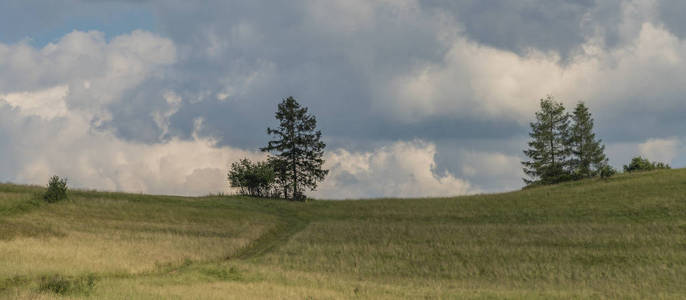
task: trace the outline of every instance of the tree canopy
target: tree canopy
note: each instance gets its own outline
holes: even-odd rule
[[[571,148],[570,168],[576,178],[586,178],[595,176],[603,166],[607,164],[607,159],[604,152],[605,146],[601,144],[601,140],[597,139],[593,131],[594,121],[587,107],[583,102],[579,102],[576,107],[572,115],[572,119],[573,123],[571,127],[571,132],[569,144]]]
[[[245,158],[237,162],[232,163],[229,173],[227,174],[231,187],[239,188],[241,194],[257,197],[266,197],[271,196],[272,189],[275,178],[275,173],[273,167],[267,162],[257,162],[253,163],[250,159]]]
[[[316,118],[308,112],[307,107],[303,107],[292,97],[288,97],[279,104],[275,116],[279,123],[279,128],[267,128],[267,133],[275,138],[260,150],[274,153],[270,160],[275,168],[278,180],[281,184],[284,197],[293,200],[301,200],[305,198],[303,188],[316,189],[318,182],[323,180],[328,173],[328,170],[323,169],[323,152],[326,145],[321,140],[321,131],[316,129]]]
[[[548,183],[555,183],[565,180],[568,174],[565,169],[570,152],[569,141],[569,122],[570,116],[566,113],[563,104],[555,101],[552,96],[548,96],[540,101],[540,111],[536,112],[536,121],[529,124],[531,127],[530,137],[533,139],[528,143],[529,149],[523,151],[530,160],[523,162],[525,174],[530,178],[523,178],[528,185],[535,182]]]

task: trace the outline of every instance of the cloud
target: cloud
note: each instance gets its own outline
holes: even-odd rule
[[[23,183],[44,183],[53,173],[68,177],[75,187],[135,192],[193,195],[227,191],[226,174],[227,164],[240,158],[263,159],[265,154],[228,147],[218,147],[213,139],[195,136],[190,140],[181,140],[174,138],[162,143],[147,144],[120,140],[109,131],[93,130],[89,115],[80,111],[69,111],[59,117],[45,118],[40,110],[33,115],[25,115],[22,106],[18,110],[10,104],[0,102],[1,126],[3,133],[7,135],[3,147],[5,151],[11,149],[10,154],[3,157],[16,165],[8,173],[2,174],[4,178]],[[58,87],[43,91],[18,93],[30,100],[37,99],[46,103],[60,103],[64,101],[65,93],[52,93]],[[196,123],[196,131],[201,130],[202,123],[199,118]]]
[[[217,145],[213,139],[199,137],[196,133],[191,140],[171,139],[162,143],[147,144],[121,140],[108,130],[93,130],[89,114],[79,110],[65,111],[58,115],[47,118],[42,110],[32,110],[34,102],[63,106],[68,93],[62,86],[31,92],[21,92],[2,97],[13,101],[0,101],[1,128],[9,137],[4,148],[13,150],[9,156],[17,169],[3,175],[16,182],[35,183],[45,182],[53,173],[68,177],[73,186],[77,187],[134,192],[191,195],[230,191],[227,185],[225,174],[229,163],[245,157],[255,160],[265,159],[264,153]],[[436,147],[432,144],[420,141],[398,142],[367,152],[362,153],[339,149],[327,153],[327,166],[331,171],[330,175],[313,195],[325,198],[400,197],[448,196],[478,192],[467,181],[457,178],[449,172],[437,172],[435,163]],[[176,94],[168,93],[166,98],[172,108],[181,101]],[[195,132],[202,131],[202,119],[195,121]],[[165,114],[174,114],[172,109]],[[486,168],[489,173],[494,168]]]
[[[272,111],[281,97],[293,95],[317,113],[325,133],[336,136],[331,140],[402,140],[444,138],[451,125],[463,125],[453,138],[459,139],[467,132],[483,132],[487,127],[504,128],[508,135],[523,135],[540,99],[551,93],[570,105],[582,99],[590,106],[605,141],[642,141],[658,132],[671,136],[681,135],[684,129],[678,118],[686,112],[680,102],[684,89],[678,79],[686,70],[684,41],[676,32],[674,22],[665,23],[661,18],[671,3],[646,0],[586,1],[412,1],[340,1],[316,2],[295,0],[234,4],[221,1],[208,1],[210,9],[181,2],[157,7],[161,31],[179,45],[181,60],[174,68],[182,78],[183,93],[203,95],[196,105],[181,107],[169,130],[190,133],[192,120],[201,109],[208,127],[224,138],[220,142],[252,147],[260,145],[265,122],[272,121],[261,112]],[[623,120],[627,114],[642,120],[636,123]],[[230,128],[246,128],[237,133]]]
[[[164,109],[152,112],[152,116],[155,123],[161,131],[159,138],[162,141],[168,133],[170,124],[170,117],[174,115],[179,109],[182,103],[182,98],[175,93],[171,91],[167,91],[163,96],[168,105],[169,106]]]
[[[33,92],[29,92],[11,93],[3,95],[0,95],[0,101],[3,100],[10,106],[18,110],[21,115],[26,116],[36,116],[50,120],[57,117],[64,117],[67,113],[67,108],[64,99],[69,91],[68,86],[57,86],[49,89]]]
[[[640,154],[650,160],[664,162],[671,164],[673,159],[677,156],[678,152],[682,146],[680,141],[676,138],[662,139],[656,138],[652,138],[638,145],[638,149]]]
[[[113,167],[102,163],[120,154],[97,145],[124,149],[126,161],[136,161],[134,152],[148,153],[145,159],[162,160],[147,152],[153,149],[181,158],[189,151],[231,159],[244,155],[259,157],[253,150],[265,144],[265,127],[276,125],[272,114],[281,98],[293,95],[316,116],[334,160],[347,156],[363,165],[403,151],[423,159],[396,172],[408,175],[417,170],[424,181],[398,177],[399,185],[364,186],[352,176],[354,167],[341,163],[341,171],[332,171],[333,185],[317,195],[341,197],[396,195],[394,190],[445,191],[433,178],[445,178],[456,192],[495,191],[522,186],[517,162],[526,143],[528,126],[540,98],[550,93],[569,105],[583,99],[593,111],[597,133],[607,144],[612,164],[625,163],[650,139],[684,139],[683,75],[686,71],[686,45],[679,1],[641,0],[579,1],[553,0],[500,1],[389,0],[312,2],[308,0],[231,2],[211,0],[201,6],[184,1],[83,3],[70,0],[52,4],[41,14],[48,23],[26,23],[25,11],[40,10],[33,4],[0,4],[0,23],[20,21],[0,44],[0,97],[2,118],[0,154],[7,159],[0,162],[0,180],[38,180],[44,173],[67,170],[58,157],[42,153],[53,149],[68,158],[63,164],[77,166],[76,157],[85,157],[84,170]],[[141,162],[119,165],[122,175],[88,171],[92,178],[78,178],[97,187],[183,193],[176,187],[187,185],[188,190],[219,189],[220,181],[208,180],[228,163],[209,159],[200,167],[175,167],[176,176],[149,170],[145,176],[127,168],[158,170]],[[95,23],[103,17],[122,23],[121,11],[144,11],[138,16],[157,32],[131,29],[133,25],[101,31],[53,30],[54,24],[83,19],[82,13],[72,12],[73,5],[87,6]],[[671,158],[675,165],[686,162],[680,151],[644,150]],[[348,196],[332,186],[360,190]],[[186,149],[173,155],[171,145]],[[32,42],[32,32],[45,35]],[[59,144],[64,137],[75,145]],[[372,168],[369,177],[383,173]],[[461,181],[469,188],[456,188]],[[144,24],[134,19],[128,24]]]
[[[2,138],[3,166],[0,178],[16,182],[42,184],[53,174],[68,177],[73,186],[78,187],[137,192],[193,195],[225,191],[227,187],[225,176],[228,163],[243,157],[262,159],[265,154],[218,145],[215,139],[197,134],[202,130],[202,118],[196,118],[192,138],[167,137],[170,120],[182,104],[183,99],[171,90],[158,91],[161,104],[157,109],[153,104],[147,117],[159,127],[160,141],[151,144],[120,139],[113,129],[101,126],[111,117],[110,106],[124,101],[124,96],[151,78],[162,76],[164,67],[175,62],[176,52],[173,42],[148,32],[138,31],[115,37],[108,42],[100,32],[82,32],[74,31],[56,42],[37,49],[23,43],[12,45],[0,44],[0,51],[6,59],[0,62],[0,91],[10,91],[0,94],[0,134]]]
[[[204,118],[195,118],[191,138],[183,139],[170,134],[170,125],[173,118],[183,106],[194,101],[185,101],[184,96],[170,89],[157,91],[161,104],[148,107],[147,118],[158,127],[159,138],[155,143],[123,139],[116,134],[116,129],[102,125],[112,121],[112,108],[127,104],[126,97],[152,78],[161,76],[166,66],[175,63],[176,54],[174,43],[149,33],[138,31],[128,35],[114,37],[108,43],[99,32],[74,32],[39,50],[24,44],[1,46],[9,57],[25,57],[25,60],[9,60],[4,63],[14,71],[23,72],[22,89],[0,95],[1,133],[6,136],[3,148],[12,164],[1,176],[14,182],[43,183],[53,174],[68,177],[74,187],[135,192],[193,195],[227,191],[226,172],[229,163],[245,157],[255,160],[264,159],[266,154],[218,144],[216,139],[202,135]],[[469,184],[447,172],[437,173],[434,158],[437,150],[433,144],[416,141],[398,142],[364,154],[339,148],[328,153],[327,160],[332,173],[315,195],[327,198],[396,196],[400,197],[456,195],[475,191]],[[259,75],[252,74],[247,80],[239,81],[243,88]],[[85,65],[77,64],[79,60],[86,61]],[[6,85],[3,90],[13,90]],[[3,72],[0,76],[10,76]]]
[[[556,90],[556,84],[562,81],[562,70],[559,64],[559,57],[554,54],[535,52],[523,57],[511,52],[483,46],[459,37],[440,63],[426,65],[411,73],[398,76],[392,80],[388,86],[388,95],[382,99],[384,107],[390,107],[390,111],[398,120],[411,122],[432,117],[450,115],[461,117],[473,117],[490,119],[505,118],[521,121],[529,118],[539,98],[552,90]]]
[[[185,50],[179,72],[190,79],[184,87],[206,97],[196,106],[182,107],[170,127],[189,131],[190,121],[199,110],[223,112],[204,114],[208,126],[224,137],[221,142],[257,147],[265,123],[271,121],[260,112],[273,110],[276,101],[292,94],[317,113],[324,130],[339,140],[390,140],[420,138],[431,140],[455,123],[465,126],[455,138],[490,127],[508,127],[508,135],[523,134],[541,98],[550,93],[571,105],[581,99],[591,107],[604,140],[644,140],[659,130],[668,130],[667,135],[677,135],[681,128],[675,116],[684,111],[678,101],[683,92],[676,78],[684,72],[683,65],[671,59],[684,57],[683,42],[660,19],[663,4],[652,1],[526,1],[522,2],[500,1],[334,1],[323,3],[307,1],[270,2],[271,10],[264,10],[264,2],[256,1],[243,6],[211,1],[214,10],[179,4],[160,8],[161,29]],[[637,113],[647,109],[666,118],[657,122]],[[641,127],[621,119],[628,114],[642,118]],[[659,104],[649,106],[644,99],[653,99]],[[230,129],[238,126],[247,129],[237,133]]]
[[[460,150],[458,152],[461,169],[460,175],[471,182],[475,182],[479,183],[479,187],[487,187],[487,190],[505,191],[519,188],[522,184],[521,178],[524,176],[521,163],[522,159],[521,157],[500,152],[487,152],[468,150]]]
[[[24,103],[18,104],[18,92],[24,93],[38,91],[54,93],[63,91],[67,92],[66,97],[53,104],[61,107],[48,106],[48,103],[39,103],[44,114],[64,114],[64,106],[71,110],[78,110],[88,115],[95,124],[103,125],[112,119],[112,112],[108,107],[122,102],[125,94],[142,85],[144,81],[164,75],[164,67],[176,62],[176,49],[171,41],[148,32],[138,30],[127,34],[114,37],[108,43],[103,33],[95,31],[84,32],[74,31],[66,35],[54,43],[49,43],[39,50],[23,42],[11,45],[0,44],[0,54],[4,59],[0,60],[0,93],[5,92],[8,101],[21,107],[23,111],[36,109],[35,99],[26,99],[27,94],[21,96]],[[33,93],[34,96],[41,98],[41,95]]]
[[[414,122],[424,119],[448,116],[494,120],[499,119],[513,120],[525,124],[530,120],[538,104],[538,99],[550,93],[570,105],[579,100],[584,100],[607,117],[618,119],[627,111],[620,106],[647,108],[645,98],[660,97],[648,109],[653,113],[667,113],[672,109],[681,109],[679,94],[686,92],[683,85],[676,81],[663,79],[686,73],[686,42],[677,38],[663,27],[650,23],[642,23],[637,36],[623,47],[610,50],[605,48],[594,39],[589,39],[582,47],[583,51],[564,64],[556,53],[545,53],[533,49],[525,55],[481,45],[462,37],[457,38],[442,62],[424,65],[409,73],[396,76],[387,87],[386,97],[379,99],[379,107],[390,108],[386,111],[399,121]]]
[[[330,169],[329,175],[313,196],[340,199],[345,198],[349,199],[371,197],[417,197],[452,196],[478,192],[469,183],[448,172],[437,173],[435,162],[436,148],[434,144],[418,141],[398,142],[374,150],[370,152],[351,152],[344,149],[338,149],[327,153],[325,167]]]

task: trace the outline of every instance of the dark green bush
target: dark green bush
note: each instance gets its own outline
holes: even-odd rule
[[[52,203],[63,200],[67,198],[67,178],[61,178],[57,176],[52,176],[49,181],[48,185],[47,190],[42,198],[47,202]]]
[[[606,179],[611,177],[617,173],[617,172],[612,166],[608,165],[603,165],[599,170],[600,177],[603,179]]]
[[[638,156],[633,158],[632,159],[629,165],[623,165],[624,172],[645,171],[660,169],[672,169],[668,164],[660,162],[652,162],[645,158]]]
[[[239,188],[241,194],[257,197],[269,197],[273,192],[276,176],[275,172],[272,166],[269,162],[253,162],[246,158],[231,165],[231,169],[228,174],[228,179],[232,187]]]
[[[655,164],[654,162],[655,169],[671,169],[671,165],[670,167],[668,164],[660,162],[656,162]]]

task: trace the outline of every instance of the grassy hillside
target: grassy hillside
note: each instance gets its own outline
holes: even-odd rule
[[[39,201],[41,188],[0,184],[0,297],[34,299],[62,297],[110,299],[133,298],[167,299],[172,298],[294,298],[298,299],[383,298],[686,298],[686,169],[617,176],[607,181],[591,180],[501,194],[432,199],[385,199],[365,201],[319,201],[300,203],[232,197],[208,197],[192,198],[75,191],[68,201],[50,205]]]

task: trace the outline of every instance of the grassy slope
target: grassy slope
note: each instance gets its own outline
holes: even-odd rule
[[[686,197],[686,169],[617,176],[607,182],[594,180],[493,195],[481,195],[456,198],[358,201],[320,201],[301,203],[228,197],[185,198],[111,193],[74,192],[68,202],[49,205],[36,200],[41,188],[6,185],[0,186],[0,297],[21,298],[54,298],[55,294],[38,291],[42,275],[60,274],[73,281],[92,272],[97,279],[95,289],[70,293],[69,297],[118,298],[317,298],[465,298],[686,298]]]

